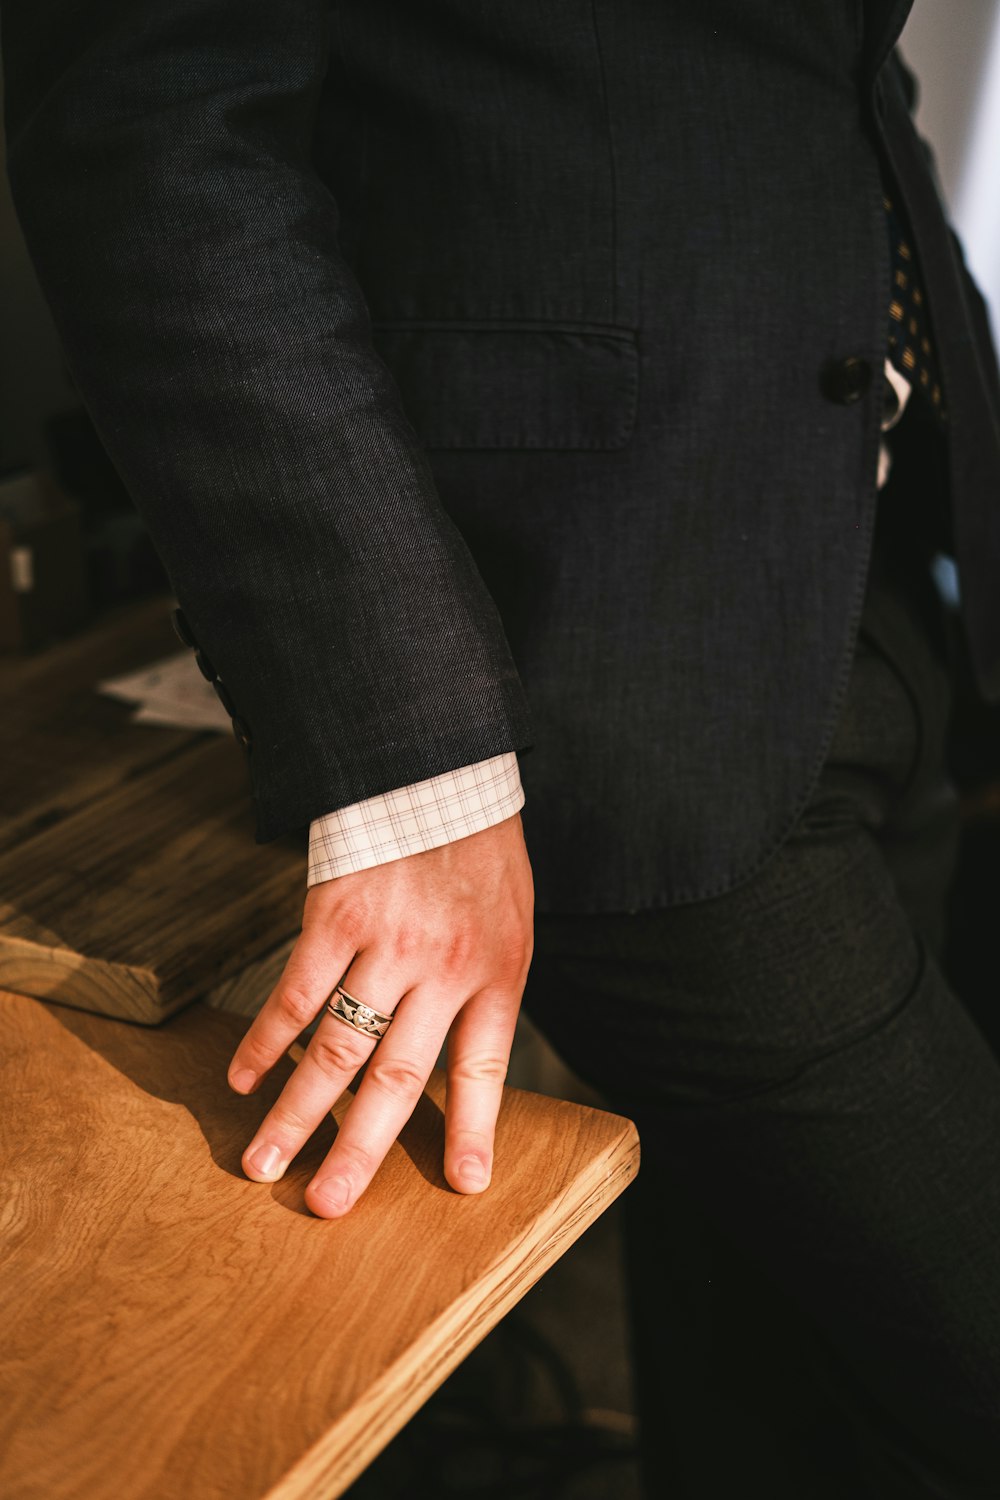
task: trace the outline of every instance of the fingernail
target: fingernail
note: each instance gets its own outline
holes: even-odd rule
[[[280,1163],[281,1153],[276,1145],[271,1144],[259,1147],[252,1153],[248,1159],[250,1166],[257,1172],[263,1175],[269,1175],[273,1173]]]
[[[459,1163],[458,1170],[459,1180],[465,1185],[472,1187],[481,1187],[486,1184],[488,1176],[485,1166],[479,1158],[470,1156],[465,1158]]]
[[[324,1204],[333,1208],[344,1208],[349,1201],[351,1190],[349,1181],[343,1177],[333,1177],[315,1185],[315,1191],[317,1198]]]
[[[235,1072],[232,1078],[232,1085],[237,1091],[242,1093],[250,1091],[253,1087],[257,1080],[257,1075],[250,1069],[243,1068]]]

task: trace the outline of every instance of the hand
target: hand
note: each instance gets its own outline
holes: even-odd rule
[[[520,1003],[532,952],[533,885],[519,814],[493,827],[435,849],[312,886],[307,894],[302,929],[279,982],[241,1042],[230,1064],[229,1082],[240,1093],[250,1092],[327,1002],[336,984],[379,1012],[395,1012],[325,1160],[306,1188],[306,1205],[319,1216],[338,1217],[347,1213],[367,1186],[417,1102],[447,1036],[448,1054],[444,1172],[458,1192],[482,1192],[491,1177],[494,1133]],[[244,1172],[257,1181],[276,1181],[375,1049],[375,1041],[325,1013],[295,1070],[242,1157]]]

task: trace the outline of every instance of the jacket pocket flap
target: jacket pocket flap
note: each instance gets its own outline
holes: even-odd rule
[[[375,324],[373,331],[376,348],[398,382],[405,411],[424,446],[430,449],[619,449],[629,441],[635,422],[638,388],[638,351],[634,331],[567,326]]]

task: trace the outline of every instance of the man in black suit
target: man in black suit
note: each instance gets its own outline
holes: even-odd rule
[[[183,608],[177,625],[225,703],[249,760],[261,840],[310,825],[310,881],[302,939],[232,1063],[232,1086],[249,1090],[308,1022],[322,1016],[305,1058],[246,1151],[245,1170],[263,1181],[278,1176],[364,1061],[374,1057],[337,1140],[306,1192],[316,1214],[346,1213],[367,1185],[449,1035],[446,1175],[460,1192],[488,1185],[499,1093],[532,946],[532,869],[539,910],[528,1003],[574,1064],[641,1125],[645,1169],[628,1200],[637,1357],[651,1495],[993,1496],[1000,1476],[1000,1067],[935,962],[955,819],[943,772],[950,636],[927,571],[936,550],[957,554],[968,648],[983,693],[1000,694],[998,375],[983,308],[948,229],[909,112],[911,83],[893,51],[909,0],[591,0],[528,6],[392,0],[168,0],[5,3],[10,181],[81,394],[161,550]]]

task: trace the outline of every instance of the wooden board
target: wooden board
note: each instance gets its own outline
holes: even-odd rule
[[[638,1151],[634,1127],[616,1116],[507,1089],[499,1123],[494,1183],[482,1197],[462,1197],[448,1190],[442,1174],[442,1080],[437,1077],[365,1197],[345,1220],[321,1221],[304,1209],[303,1190],[333,1140],[332,1118],[278,1185],[253,1184],[241,1176],[240,1154],[292,1068],[286,1059],[258,1095],[243,1100],[227,1090],[225,1067],[246,1022],[196,1004],[154,1031],[0,993],[0,1024],[5,1040],[0,1078],[0,1137],[5,1143],[0,1251],[4,1333],[0,1346],[0,1495],[15,1500],[334,1500],[468,1352],[625,1186],[636,1171]]]
[[[95,693],[95,684],[107,677],[134,670],[181,649],[169,621],[169,599],[159,598],[113,612],[105,621],[71,641],[29,657],[0,657],[0,851],[17,845],[39,829],[48,828],[129,778],[196,742],[193,733],[130,723],[130,706]]]
[[[234,744],[221,738],[194,745],[0,857],[0,986],[107,1014],[153,1023],[269,953],[297,930],[305,887],[303,856],[286,847],[255,851],[248,794],[233,766]]]
[[[231,738],[130,724],[128,707],[97,695],[96,681],[167,655],[175,644],[164,599],[120,613],[89,635],[32,659],[0,663],[0,971],[0,985],[27,994],[149,1024],[222,987],[232,1000],[242,986],[244,1007],[254,1008],[265,999],[276,961],[298,929],[306,886],[303,851],[286,841],[263,849],[255,846],[249,781],[242,753]]]

